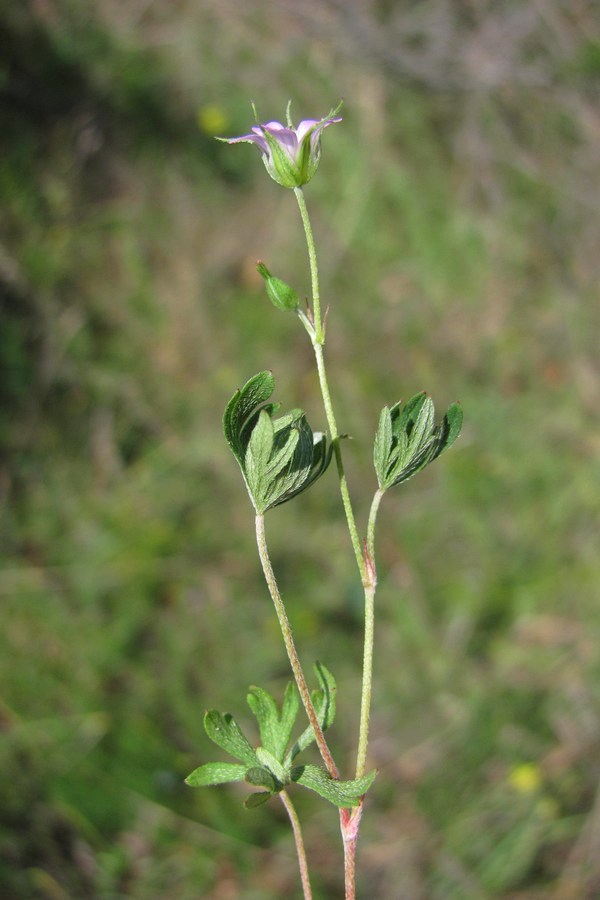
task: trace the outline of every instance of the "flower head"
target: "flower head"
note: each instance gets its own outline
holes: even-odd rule
[[[329,115],[319,120],[311,119],[302,120],[295,129],[289,120],[289,104],[288,106],[288,126],[276,121],[252,126],[252,133],[238,137],[219,139],[231,144],[243,142],[256,144],[261,152],[264,164],[270,176],[281,185],[288,188],[300,187],[308,182],[313,176],[318,166],[321,152],[321,135],[325,128],[342,120],[337,114],[342,104],[336,108],[330,111]]]

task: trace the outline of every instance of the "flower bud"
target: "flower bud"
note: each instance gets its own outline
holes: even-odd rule
[[[296,291],[282,280],[271,275],[264,263],[260,262],[256,265],[258,271],[265,281],[267,294],[273,305],[280,310],[296,311],[299,305],[299,299]]]

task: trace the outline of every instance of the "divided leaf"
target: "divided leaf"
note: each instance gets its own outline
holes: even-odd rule
[[[310,693],[319,723],[324,731],[331,726],[335,718],[336,708],[336,685],[334,677],[323,664],[317,662],[314,667],[318,679],[320,684],[320,688]],[[296,741],[286,756],[286,763],[290,764],[297,755],[309,746],[315,739],[314,728],[310,724]]]
[[[300,703],[298,692],[294,684],[290,682],[286,688],[282,709],[280,717],[277,705],[271,694],[260,687],[252,686],[249,691],[247,701],[259,724],[262,748],[271,753],[278,763],[282,762],[299,709]]]
[[[271,372],[261,372],[251,378],[230,400],[225,410],[223,421],[225,437],[241,468],[252,503],[259,514],[289,500],[310,486],[326,469],[331,459],[332,448],[327,446],[325,435],[312,432],[301,410],[294,410],[278,419],[272,418],[280,405],[267,402],[271,396],[274,388],[274,380]]]
[[[246,776],[247,766],[237,763],[214,762],[205,764],[194,770],[185,780],[188,785],[193,787],[210,786],[237,781],[243,781]]]
[[[436,427],[434,404],[425,393],[421,392],[405,403],[397,403],[392,408],[384,407],[381,413],[374,446],[374,463],[380,489],[384,491],[393,486],[406,481],[433,461],[456,440],[461,430],[463,415],[459,404],[455,403],[450,406],[441,422]]]
[[[216,710],[208,710],[204,718],[204,727],[207,735],[215,744],[223,749],[235,758],[240,760],[250,766],[257,764],[256,754],[234,719],[229,713],[223,715]]]
[[[308,788],[339,807],[352,807],[357,805],[358,801],[369,789],[376,775],[375,770],[358,779],[350,781],[339,781],[332,779],[324,768],[312,765],[293,767],[292,772],[292,780]]]

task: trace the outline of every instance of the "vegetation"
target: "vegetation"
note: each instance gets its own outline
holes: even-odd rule
[[[250,741],[259,742],[250,713],[243,722],[238,697],[253,682],[282,698],[289,674],[255,554],[249,506],[221,432],[221,415],[233,389],[265,365],[274,372],[281,398],[295,397],[314,429],[324,428],[310,352],[300,328],[269,306],[255,261],[276,259],[282,279],[310,290],[293,201],[241,153],[230,153],[212,135],[244,133],[253,99],[262,118],[278,115],[290,96],[298,115],[318,115],[344,95],[344,126],[330,132],[318,177],[305,189],[323,259],[322,295],[336,323],[326,350],[338,377],[336,402],[351,485],[366,485],[379,409],[428,388],[442,411],[459,398],[466,413],[463,435],[450,454],[387,502],[380,512],[377,685],[368,768],[379,768],[359,846],[360,896],[423,898],[592,898],[600,888],[597,837],[600,730],[598,408],[600,402],[597,147],[600,38],[591,3],[456,5],[449,19],[436,4],[335,3],[269,4],[25,1],[0,4],[2,44],[0,198],[0,588],[2,592],[0,735],[0,885],[9,897],[268,898],[299,895],[295,855],[284,808],[243,809],[244,785],[192,792],[182,779],[215,755],[201,725],[207,706],[234,711]],[[323,658],[336,672],[340,721],[357,723],[362,602],[348,573],[352,560],[334,479],[326,472],[316,489],[273,511],[272,555],[305,666]],[[308,855],[319,861],[316,897],[340,897],[337,815],[299,789],[292,795],[303,820]],[[336,760],[348,760],[357,738],[332,727]],[[352,496],[364,523],[376,482]]]

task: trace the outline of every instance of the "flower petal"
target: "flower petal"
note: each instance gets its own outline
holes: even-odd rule
[[[277,122],[261,125],[263,130],[267,132],[276,140],[279,145],[287,154],[292,162],[296,162],[299,146],[296,132],[292,129],[286,128]]]
[[[319,124],[320,120],[312,119],[309,119],[301,121],[295,130],[297,135],[298,142],[301,143],[305,136],[315,125]]]
[[[259,133],[260,134],[250,134],[232,138],[221,139],[230,144],[242,142],[255,143],[263,153],[268,153],[268,144],[263,135]]]

